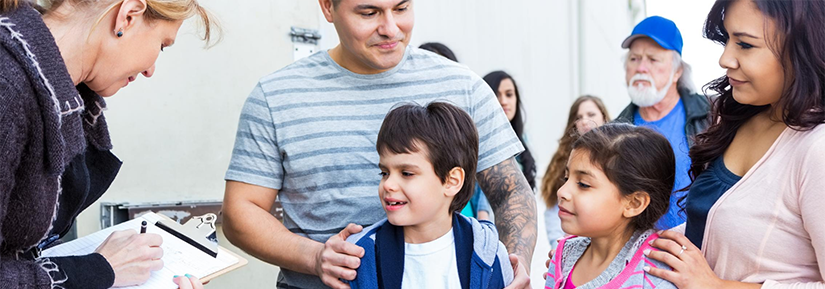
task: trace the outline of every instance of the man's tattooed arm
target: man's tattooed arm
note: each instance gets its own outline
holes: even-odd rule
[[[537,235],[537,223],[535,197],[526,179],[513,157],[477,174],[478,182],[494,210],[496,224],[501,240],[507,248],[509,253],[517,254],[526,262],[525,266],[529,270]]]

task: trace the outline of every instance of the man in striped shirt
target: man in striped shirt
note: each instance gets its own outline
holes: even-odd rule
[[[493,205],[502,242],[506,244],[516,271],[516,279],[510,288],[529,288],[528,270],[536,237],[536,209],[532,192],[514,159],[523,149],[489,86],[477,75],[465,67],[437,55],[408,46],[414,22],[412,0],[319,0],[326,19],[335,25],[340,41],[339,45],[328,51],[321,51],[262,78],[250,94],[243,108],[230,165],[225,177],[227,181],[223,212],[225,234],[231,242],[261,260],[281,267],[277,288],[348,288],[340,279],[353,280],[363,252],[362,248],[345,242],[346,237],[361,230],[362,226],[370,225],[386,217],[376,191],[381,180],[375,143],[383,118],[390,109],[400,104],[412,102],[423,104],[438,100],[453,103],[472,116],[480,134],[477,180]],[[284,207],[284,223],[277,221],[269,212],[277,197]]]

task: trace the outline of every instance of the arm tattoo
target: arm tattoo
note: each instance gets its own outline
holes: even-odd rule
[[[536,205],[534,195],[528,183],[513,157],[477,174],[478,182],[491,204],[495,213],[495,219],[500,238],[510,253],[518,254],[528,263],[524,265],[529,268],[535,246],[537,235]]]

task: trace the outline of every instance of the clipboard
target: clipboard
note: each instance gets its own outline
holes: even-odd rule
[[[198,277],[203,282],[207,282],[247,264],[247,260],[221,246],[217,246],[218,255],[214,257],[193,246],[188,242],[156,226],[157,222],[164,220],[173,222],[172,228],[182,226],[164,215],[148,212],[136,218],[91,234],[81,238],[46,249],[42,253],[43,257],[69,256],[76,255],[86,255],[92,253],[113,231],[126,229],[139,230],[142,221],[148,221],[147,232],[159,234],[163,238],[163,242],[161,246],[164,250],[164,268],[154,272],[146,283],[136,286],[124,287],[130,289],[142,289],[146,288],[161,289],[177,289],[177,285],[172,280],[174,275],[180,275],[188,273]]]
[[[235,270],[248,264],[248,260],[222,247],[225,251],[222,251],[231,255],[239,260],[239,262],[229,267],[223,269],[216,272],[200,278],[200,281],[204,283],[208,282],[224,274]]]
[[[155,225],[159,227],[163,226],[163,229],[179,238],[183,237],[191,239],[196,242],[196,240],[203,239],[211,240],[215,234],[215,230],[214,223],[217,218],[215,214],[210,213],[205,215],[194,217],[182,225],[163,214],[157,214],[161,219]],[[248,260],[240,256],[217,244],[217,238],[215,237],[215,255],[219,252],[228,254],[238,259],[238,262],[230,266],[198,279],[205,283],[224,274],[244,266],[248,264]],[[197,222],[201,222],[202,226],[198,226]],[[197,248],[203,251],[205,249]],[[210,255],[208,252],[204,252]]]

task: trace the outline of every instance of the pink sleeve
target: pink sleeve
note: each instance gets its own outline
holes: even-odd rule
[[[810,237],[811,245],[814,249],[817,262],[819,266],[820,280],[825,280],[825,136],[815,141],[806,155],[799,174],[799,203],[804,229]],[[781,284],[773,280],[766,280],[761,288],[776,289],[825,289],[825,282],[791,283]],[[789,257],[793,258],[789,251]]]

